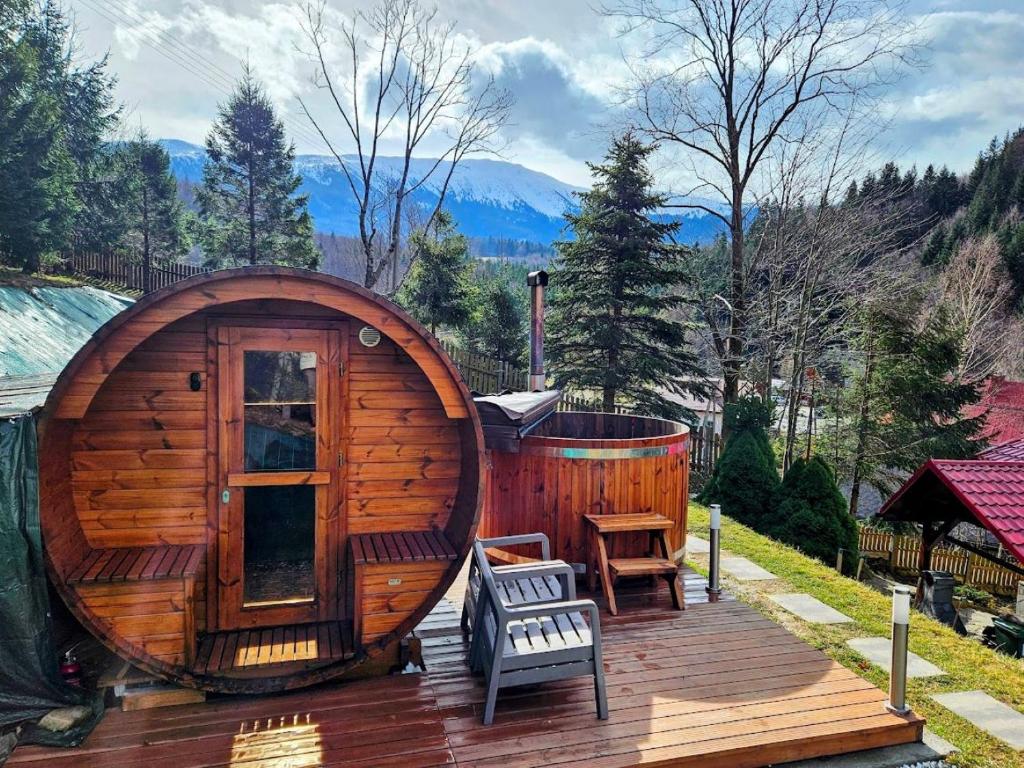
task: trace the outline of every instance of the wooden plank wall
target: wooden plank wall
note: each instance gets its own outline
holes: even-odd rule
[[[686,523],[688,469],[686,454],[626,459],[592,460],[542,456],[525,453],[514,454],[491,451],[492,469],[480,529],[480,536],[503,536],[535,531],[545,532],[552,542],[552,556],[580,564],[586,560],[586,531],[582,517],[586,514],[658,513],[674,521],[677,526],[668,534],[673,551],[681,549]],[[616,536],[611,543],[612,556],[639,556],[647,550],[647,535]],[[532,555],[527,547],[520,554]]]
[[[156,546],[164,544],[200,544],[206,541],[206,481],[205,460],[207,389],[205,385],[205,322],[200,318],[181,321],[156,334],[130,355],[109,376],[75,432],[72,445],[72,480],[75,504],[86,536],[93,547]],[[199,371],[204,379],[204,387],[196,393],[189,389],[189,373]]]
[[[352,534],[397,531],[421,531],[445,527],[457,493],[461,468],[461,452],[457,426],[447,416],[428,379],[410,358],[386,338],[377,347],[367,348],[358,341],[359,322],[352,322],[351,329],[349,376],[349,408],[346,429],[348,468],[347,484],[348,532]]]
[[[155,657],[173,665],[182,665],[185,660],[186,595],[183,578],[145,581],[79,585],[77,589],[80,597],[112,634],[125,640]]]
[[[398,564],[370,565],[363,566],[362,625],[362,639],[367,644],[394,630],[427,598],[451,563],[445,561]],[[388,584],[399,579],[400,585]]]

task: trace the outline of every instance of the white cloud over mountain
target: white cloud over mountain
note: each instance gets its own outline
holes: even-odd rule
[[[184,0],[68,0],[77,13],[84,54],[96,56],[110,49],[112,70],[120,77],[119,93],[132,114],[150,133],[201,142],[243,59],[248,58],[285,114],[286,123],[301,152],[325,151],[294,102],[298,95],[318,102],[295,5],[286,1]],[[617,88],[628,74],[621,53],[633,43],[615,36],[615,23],[596,14],[588,0],[447,0],[439,5],[442,17],[453,20],[482,67],[516,95],[504,158],[580,186],[589,180],[584,160],[598,160],[616,121]],[[884,108],[890,121],[880,150],[908,164],[938,162],[964,171],[991,136],[1013,130],[1024,122],[1024,9],[1019,0],[912,0],[911,8],[928,42],[927,68],[910,73],[895,86]],[[370,0],[334,0],[330,12],[346,17]]]

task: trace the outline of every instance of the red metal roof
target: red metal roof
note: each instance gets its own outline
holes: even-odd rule
[[[993,461],[1024,461],[1024,439],[1015,439],[992,447],[980,452],[977,456],[978,459]]]
[[[884,504],[879,514],[885,516],[890,512],[901,511],[902,503],[915,487],[935,478],[958,500],[966,512],[996,536],[1008,550],[1024,564],[1024,461],[990,460],[932,460],[927,462]]]
[[[978,403],[963,409],[963,416],[970,418],[985,414],[985,424],[981,435],[994,443],[1003,443],[1024,438],[1024,382],[1007,380],[1002,377],[994,376],[985,381],[982,387],[981,398]]]

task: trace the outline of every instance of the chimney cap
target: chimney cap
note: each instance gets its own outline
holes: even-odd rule
[[[546,286],[548,283],[548,273],[543,270],[537,270],[539,271],[530,272],[527,277],[527,286]]]

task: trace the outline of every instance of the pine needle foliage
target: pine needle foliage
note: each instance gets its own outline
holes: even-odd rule
[[[590,191],[580,194],[580,211],[565,215],[576,239],[558,242],[551,283],[553,287],[547,344],[556,385],[577,391],[601,393],[603,409],[611,412],[616,404],[628,404],[635,412],[681,420],[690,416],[686,409],[664,395],[700,389],[693,381],[703,379],[703,372],[687,341],[687,324],[676,318],[688,305],[680,290],[687,280],[681,263],[686,250],[672,241],[682,225],[677,221],[666,221],[658,215],[668,200],[653,190],[653,179],[646,163],[654,148],[628,133],[614,141],[603,163],[589,165],[596,181]]]
[[[844,553],[844,564],[856,563],[859,546],[859,535],[856,522],[847,509],[847,503],[837,485],[831,468],[818,456],[813,456],[808,460],[798,458],[787,472],[774,498],[771,515],[764,521],[759,532],[766,534],[828,564],[834,563],[840,548]]]
[[[527,312],[523,297],[512,288],[513,275],[509,269],[503,267],[496,276],[486,277],[479,292],[475,310],[462,336],[463,342],[474,352],[509,364],[517,368],[525,365],[527,354]]]
[[[712,475],[699,499],[702,504],[719,503],[723,513],[733,519],[760,531],[764,530],[770,519],[773,499],[779,486],[779,477],[774,455],[767,432],[771,419],[770,407],[756,397],[746,397],[725,406],[724,420],[731,435]]]
[[[453,218],[446,211],[440,211],[429,229],[416,231],[409,240],[415,258],[397,296],[397,301],[435,334],[440,326],[459,329],[469,321],[473,294],[472,275],[473,266],[469,254],[468,239],[457,231]]]
[[[279,264],[316,269],[320,255],[313,240],[313,223],[307,209],[307,196],[296,194],[302,180],[293,170],[295,148],[286,138],[283,125],[262,86],[247,65],[241,79],[226,104],[220,107],[218,119],[206,140],[208,161],[204,167],[203,183],[197,193],[203,232],[203,248],[208,266]]]

